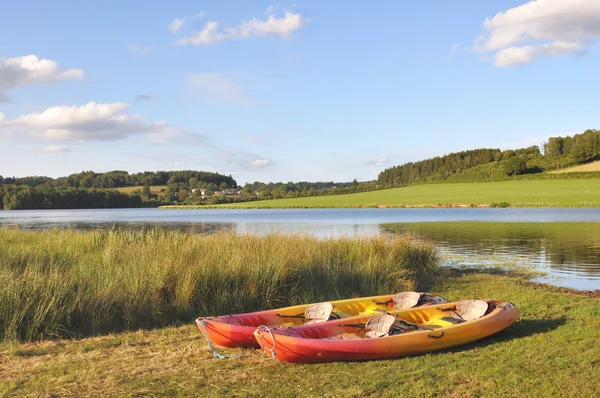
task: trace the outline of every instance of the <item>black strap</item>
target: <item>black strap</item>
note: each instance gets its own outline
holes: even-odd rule
[[[436,310],[444,312],[455,311],[457,309],[456,306],[454,307],[444,309],[440,308],[436,308]]]
[[[305,317],[304,313],[296,315],[284,315],[277,313],[276,315],[283,318],[305,318]]]
[[[430,334],[428,334],[428,337],[434,339],[439,339],[443,337],[445,333],[443,332],[441,332],[441,335],[437,336]]]
[[[388,305],[388,304],[393,302],[393,300],[389,300],[384,302],[378,302],[374,300],[372,300],[373,302],[374,303],[378,305]]]

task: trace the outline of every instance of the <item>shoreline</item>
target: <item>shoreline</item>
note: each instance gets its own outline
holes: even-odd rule
[[[184,209],[241,209],[245,210],[252,209],[377,209],[400,208],[431,208],[435,209],[446,208],[460,208],[464,209],[471,208],[550,208],[562,209],[571,208],[589,209],[600,208],[600,203],[576,205],[563,205],[548,203],[520,203],[497,206],[490,204],[452,204],[447,204],[376,204],[354,205],[342,205],[338,206],[330,205],[291,205],[287,206],[263,205],[245,205],[239,204],[233,205],[229,204],[215,205],[165,205],[157,207],[160,209],[167,209],[171,210]],[[257,202],[248,202],[252,204]]]

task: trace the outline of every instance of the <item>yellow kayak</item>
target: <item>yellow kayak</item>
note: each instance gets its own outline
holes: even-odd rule
[[[364,315],[316,324],[274,329],[259,327],[254,333],[257,340],[263,349],[277,359],[288,362],[309,363],[338,361],[380,359],[419,354],[444,349],[469,343],[501,331],[516,321],[519,316],[519,310],[512,304],[506,301],[491,299],[465,300],[457,302],[400,310],[389,311],[380,315]]]

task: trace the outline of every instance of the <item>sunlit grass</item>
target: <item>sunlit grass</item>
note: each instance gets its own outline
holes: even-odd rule
[[[577,172],[585,172],[600,171],[600,161],[597,161],[589,163],[580,165],[572,167],[561,169],[551,171],[548,173],[555,174],[559,174]]]
[[[111,188],[120,192],[130,194],[136,191],[142,191],[143,187],[144,186],[131,186],[127,187]],[[157,194],[167,189],[167,185],[156,185],[154,186],[150,186],[150,192],[154,194]]]
[[[600,397],[600,349],[597,343],[600,338],[600,298],[577,294],[560,289],[530,284],[523,280],[480,272],[450,276],[434,288],[436,292],[452,299],[479,297],[498,297],[513,302],[521,310],[521,319],[506,330],[472,344],[440,352],[392,360],[308,365],[287,364],[272,359],[259,350],[221,350],[229,354],[240,354],[244,356],[222,360],[213,358],[197,328],[193,324],[150,331],[139,331],[80,340],[45,341],[37,343],[0,345],[0,396],[244,396],[361,397],[366,396],[389,397]]]
[[[225,233],[201,236],[186,233],[155,230],[143,232],[108,231],[88,232],[60,231],[34,232],[0,229],[0,340],[32,340],[47,338],[86,336],[142,328],[152,328],[192,321],[197,316],[247,312],[295,304],[387,293],[410,289],[426,289],[434,279],[438,270],[437,253],[429,242],[413,242],[408,236],[392,237],[379,236],[359,239],[343,238],[319,239],[306,235],[271,234],[264,236],[240,235]]]
[[[320,196],[288,199],[268,200],[215,206],[219,208],[322,208],[365,207],[429,207],[462,206],[466,207],[502,203],[515,207],[600,207],[600,179],[582,179],[580,180],[522,180],[480,183],[453,183],[414,185],[405,187],[353,194]],[[184,208],[187,206],[166,206],[170,208]]]

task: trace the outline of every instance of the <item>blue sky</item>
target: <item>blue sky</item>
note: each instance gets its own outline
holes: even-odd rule
[[[298,3],[190,1],[118,1],[86,2],[4,1],[0,10],[0,174],[5,176],[46,175],[55,177],[81,171],[198,169],[233,175],[239,183],[255,181],[371,180],[385,167],[461,150],[482,147],[514,148],[542,143],[549,136],[573,134],[599,127],[598,112],[600,5],[596,0],[539,0],[535,1],[428,1],[416,2],[303,1]]]

